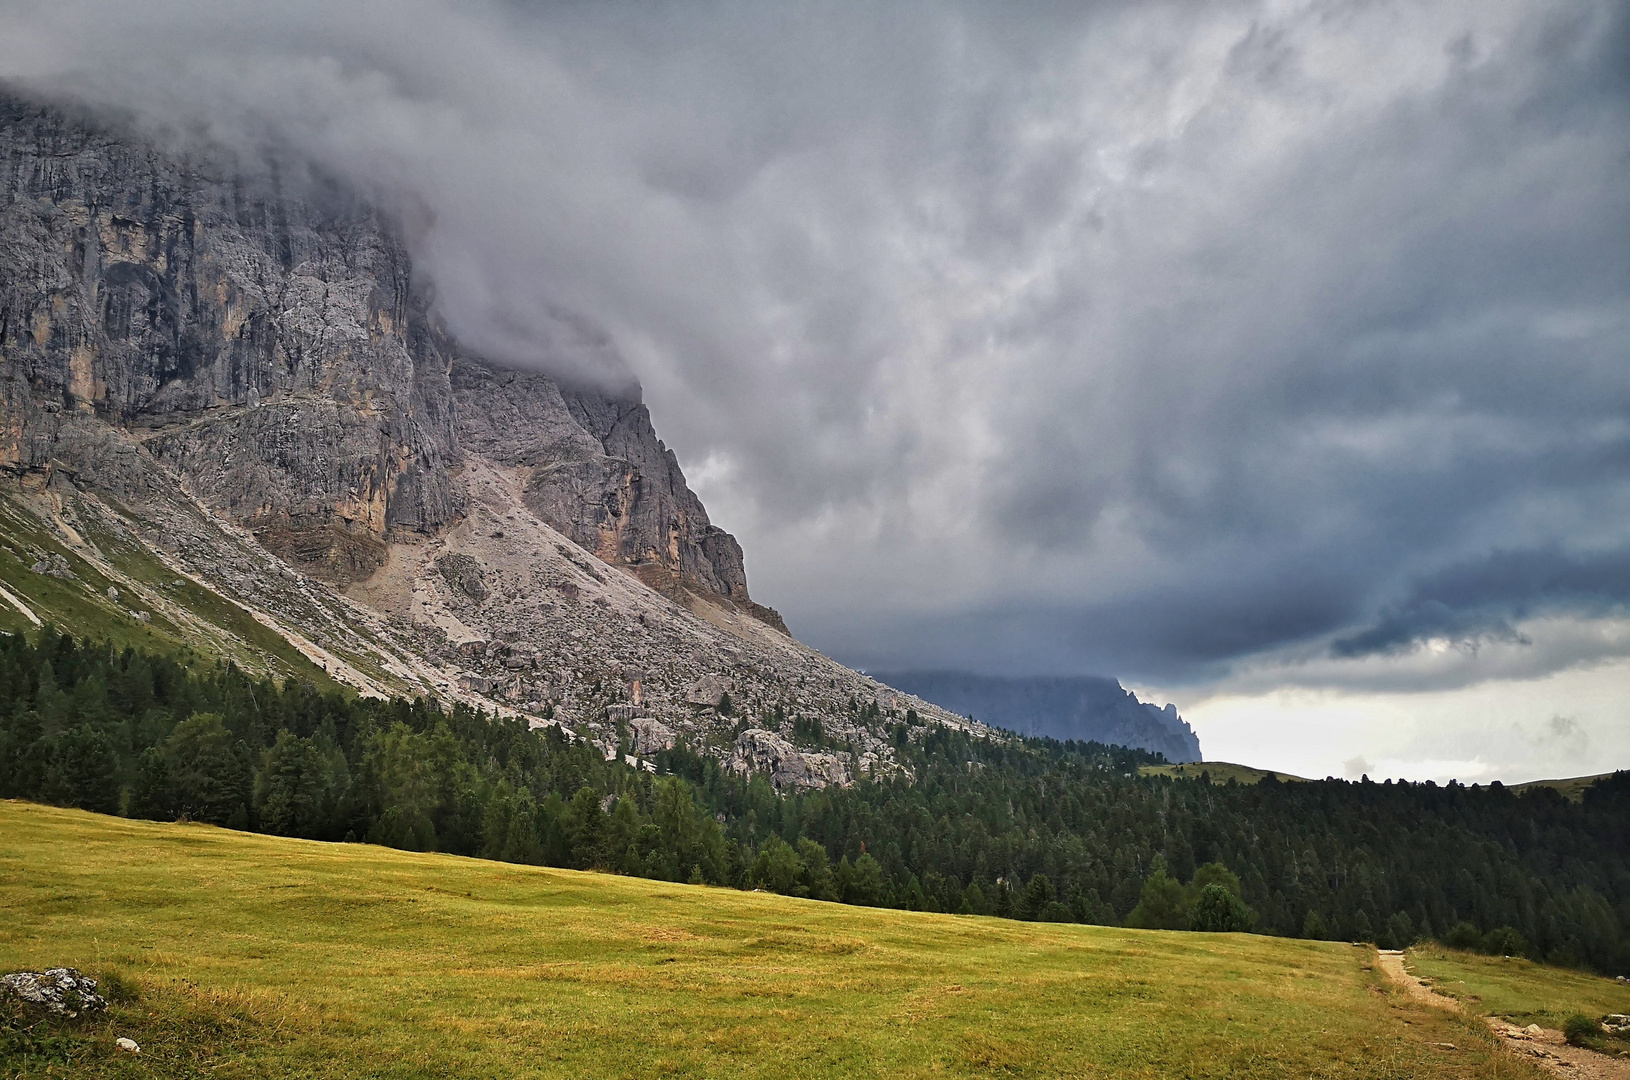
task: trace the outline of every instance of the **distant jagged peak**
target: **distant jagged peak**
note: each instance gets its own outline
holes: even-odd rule
[[[1093,676],[1041,676],[1019,677],[990,676],[951,670],[870,672],[876,679],[962,715],[970,715],[982,722],[1028,735],[1103,742],[1159,752],[1172,762],[1202,761],[1198,738],[1173,705],[1158,706],[1142,702],[1113,678]]]

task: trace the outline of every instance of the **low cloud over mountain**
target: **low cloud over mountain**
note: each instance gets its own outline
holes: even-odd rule
[[[256,147],[270,140],[398,205],[452,330],[490,356],[608,383],[635,377],[714,516],[742,538],[758,594],[836,657],[876,667],[947,666],[1008,673],[1109,672],[1166,687],[1205,684],[1267,669],[1327,685],[1392,686],[1433,640],[1452,645],[1437,685],[1468,685],[1521,668],[1531,676],[1630,655],[1630,636],[1589,630],[1625,615],[1624,521],[1630,520],[1630,17],[1622,4],[1489,1],[1437,4],[751,5],[360,4],[18,0],[0,14],[0,73],[28,87],[131,110],[150,124]],[[1464,663],[1460,647],[1527,651],[1527,667]]]

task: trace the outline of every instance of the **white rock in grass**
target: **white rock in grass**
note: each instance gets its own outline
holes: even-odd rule
[[[0,976],[0,996],[15,997],[27,1005],[67,1018],[104,1011],[107,1006],[105,999],[95,993],[97,982],[72,968],[53,968],[43,972],[18,972]]]
[[[121,1050],[133,1053],[140,1053],[140,1047],[135,1041],[127,1037],[120,1037],[116,1039],[115,1045]]]

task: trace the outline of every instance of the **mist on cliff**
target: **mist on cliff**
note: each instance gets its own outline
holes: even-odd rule
[[[465,342],[504,361],[608,380],[631,370],[715,519],[743,538],[755,596],[782,608],[799,635],[850,663],[1014,673],[1109,673],[1157,685],[1423,693],[1630,668],[1630,362],[1630,16],[1622,3],[1477,0],[1431,4],[1329,0],[1066,4],[455,3],[13,0],[0,7],[0,76],[35,90],[132,112],[148,125],[243,147],[283,145],[404,212],[444,316]]]

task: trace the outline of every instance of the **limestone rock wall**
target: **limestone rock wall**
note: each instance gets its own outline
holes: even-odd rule
[[[250,528],[266,547],[302,569],[341,584],[367,579],[384,561],[393,535],[440,533],[462,517],[465,497],[458,470],[466,452],[525,470],[525,504],[573,541],[671,595],[689,591],[723,599],[784,630],[777,615],[750,602],[740,545],[715,525],[686,483],[676,457],[658,440],[638,389],[562,388],[539,372],[504,370],[464,353],[435,321],[395,222],[341,186],[306,173],[292,175],[215,150],[168,152],[120,129],[0,92],[0,466],[19,472],[65,468],[97,484],[113,479],[84,422],[111,424],[131,434],[198,499]]]

